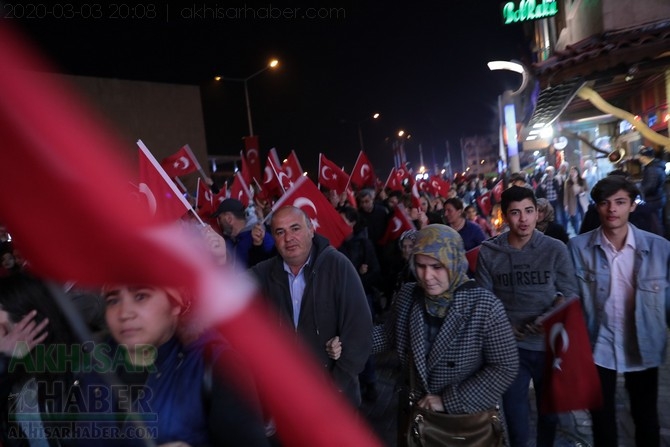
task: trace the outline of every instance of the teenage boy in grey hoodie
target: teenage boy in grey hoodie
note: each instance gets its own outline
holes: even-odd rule
[[[535,323],[537,319],[565,298],[576,294],[574,269],[565,244],[536,230],[537,216],[537,203],[533,191],[525,187],[512,186],[502,193],[501,210],[510,230],[481,244],[475,278],[482,287],[491,291],[502,301],[515,333],[519,349],[520,365],[518,376],[503,396],[504,412],[508,427],[511,447],[526,447],[529,435],[529,413],[528,396],[529,382],[533,379],[538,409],[541,396],[544,362],[544,338],[541,325]],[[557,415],[538,415],[537,447],[551,447],[554,443],[557,420]]]

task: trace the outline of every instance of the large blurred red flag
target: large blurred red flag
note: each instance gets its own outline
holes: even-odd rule
[[[394,166],[391,170],[384,186],[384,188],[388,188],[392,191],[397,191],[402,192],[404,189],[402,185],[402,180],[399,175],[395,167]]]
[[[491,201],[492,195],[492,191],[488,191],[480,196],[476,199],[477,204],[483,215],[486,217],[491,215],[493,205]]]
[[[339,214],[325,196],[308,177],[303,176],[277,201],[273,207],[273,212],[283,206],[293,206],[299,208],[305,212],[312,222],[315,232],[327,238],[333,247],[338,248],[341,244],[351,233],[352,229]]]
[[[579,298],[573,296],[541,320],[545,334],[545,356],[544,383],[540,410],[544,413],[557,413],[578,410],[599,408],[602,403],[602,398],[600,382],[596,367],[592,355],[591,347]]]
[[[34,74],[33,70],[45,73],[54,71],[44,66],[10,31],[5,21],[0,27],[0,128],[0,155],[0,220],[9,228],[36,274],[61,281],[75,280],[81,283],[98,286],[105,283],[170,285],[191,287],[208,307],[205,316],[218,323],[222,333],[239,353],[256,379],[260,396],[276,418],[279,433],[284,445],[315,445],[328,447],[381,445],[339,395],[320,381],[321,373],[316,366],[299,355],[287,333],[273,330],[266,308],[253,308],[248,305],[255,291],[238,274],[216,270],[193,239],[187,239],[174,227],[155,227],[146,210],[134,204],[127,192],[131,171],[118,156],[128,150],[100,125],[95,113],[81,105],[79,98],[48,76]],[[48,186],[49,200],[45,199],[44,188],[35,188],[35,179]],[[35,213],[36,208],[50,219],[48,228]]]
[[[248,186],[244,180],[240,172],[238,171],[235,176],[230,188],[230,198],[238,200],[246,207],[248,207],[251,200],[251,193]]]

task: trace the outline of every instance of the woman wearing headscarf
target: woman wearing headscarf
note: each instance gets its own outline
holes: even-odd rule
[[[98,446],[122,446],[145,445],[140,433],[152,438],[157,446],[268,446],[255,387],[239,357],[218,333],[198,327],[189,318],[190,299],[187,291],[169,287],[109,285],[102,289],[105,306],[105,319],[111,337],[94,347],[90,358],[91,366],[82,368],[69,394],[72,398],[66,404],[70,419],[78,428],[78,433],[108,433],[96,442]],[[61,441],[63,446],[91,445],[90,440],[84,437]],[[111,387],[107,381],[115,376],[119,382]]]
[[[560,240],[566,244],[568,243],[569,237],[564,227],[555,222],[554,209],[550,202],[544,198],[537,198],[537,206],[538,220],[536,225],[536,229],[553,238]]]
[[[444,225],[434,224],[424,228],[417,233],[409,264],[417,279],[417,283],[408,283],[400,290],[390,316],[384,325],[375,327],[373,334],[373,353],[394,350],[398,354],[403,370],[416,378],[416,388],[410,391],[417,407],[453,414],[471,414],[497,407],[503,393],[516,376],[518,367],[518,352],[512,330],[501,302],[490,292],[477,286],[467,275],[468,265],[462,240],[457,231]],[[401,427],[408,423],[406,419],[398,421]]]

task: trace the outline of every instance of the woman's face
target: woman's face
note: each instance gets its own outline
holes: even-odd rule
[[[445,205],[444,210],[445,217],[449,225],[452,225],[460,221],[462,217],[462,210],[458,210],[450,203]]]
[[[401,247],[403,259],[406,261],[408,261],[410,257],[412,250],[414,246],[414,241],[413,241],[408,237],[406,237],[402,242]]]
[[[425,197],[421,197],[420,200],[420,208],[424,213],[428,211],[428,201]]]
[[[111,287],[104,297],[106,305],[105,317],[112,336],[118,343],[132,347],[139,345],[148,345],[159,347],[170,339],[175,333],[181,308],[171,302],[165,290],[148,286],[129,287],[125,286]]]
[[[576,168],[570,168],[570,169],[569,173],[571,178],[576,179],[578,175]]]
[[[418,283],[429,296],[436,296],[441,294],[448,290],[450,283],[448,269],[436,259],[427,255],[417,254],[414,258],[415,271]]]

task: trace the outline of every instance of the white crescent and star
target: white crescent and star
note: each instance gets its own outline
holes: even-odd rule
[[[561,370],[561,365],[562,359],[557,356],[556,349],[556,340],[560,335],[562,343],[561,353],[567,352],[569,345],[569,337],[567,332],[564,327],[563,323],[554,323],[551,328],[549,332],[549,340],[551,349],[554,356],[553,368],[556,369]]]
[[[205,191],[204,196],[206,201],[210,202],[211,204],[212,199],[212,195],[210,191]]]
[[[370,166],[366,164],[363,164],[361,167],[360,171],[360,175],[362,178],[366,178],[366,172],[369,171],[370,171]]]
[[[313,202],[309,199],[305,197],[299,197],[293,202],[293,206],[303,209],[303,207],[308,207],[312,209],[313,211],[313,215],[316,217],[318,214],[317,209]]]
[[[397,233],[401,227],[402,226],[402,222],[401,221],[398,217],[394,217],[393,220],[394,224],[393,233]]]
[[[265,175],[264,180],[263,182],[266,184],[270,182],[272,180],[273,176],[272,168],[270,166],[266,166],[264,172]]]
[[[174,162],[173,166],[175,169],[186,170],[190,165],[190,163],[187,157],[183,156],[181,156]]]
[[[248,160],[250,164],[255,164],[258,158],[258,151],[256,148],[252,148],[247,150],[247,160]]]
[[[282,172],[278,173],[278,178],[282,187],[286,189],[290,188],[293,184],[293,183],[290,178],[286,173]]]
[[[138,187],[140,193],[145,195],[149,209],[150,213],[152,216],[156,214],[157,204],[156,199],[153,193],[149,187],[146,183],[140,183]]]
[[[321,176],[327,181],[335,179],[335,176],[329,178],[327,174],[328,171],[332,171],[332,169],[328,166],[323,166],[321,169]]]

